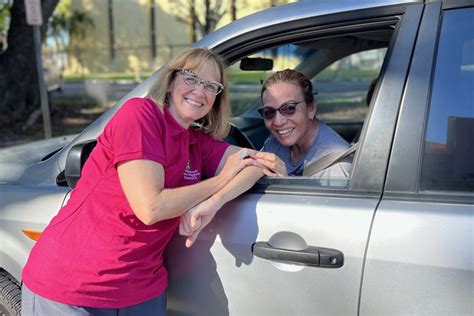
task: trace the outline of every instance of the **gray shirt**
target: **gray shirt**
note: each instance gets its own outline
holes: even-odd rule
[[[288,175],[302,176],[305,165],[306,166],[312,162],[320,159],[330,153],[341,152],[349,148],[350,146],[340,135],[324,123],[320,121],[320,123],[316,138],[306,155],[293,164],[291,161],[291,156],[290,147],[284,146],[277,141],[272,135],[266,140],[261,151],[270,152],[275,154],[285,163]],[[351,164],[352,158],[347,158],[342,161],[334,165],[311,176],[317,178],[348,178],[350,174]]]

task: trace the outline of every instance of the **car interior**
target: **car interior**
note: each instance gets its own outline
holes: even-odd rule
[[[232,130],[226,141],[244,147],[260,149],[269,134],[257,110],[260,106],[260,90],[262,82],[275,71],[287,68],[293,68],[303,73],[310,78],[317,93],[315,97],[318,104],[317,117],[325,122],[351,144],[355,144],[361,136],[363,125],[368,116],[372,96],[376,87],[393,29],[360,32],[348,35],[318,39],[286,44],[268,49],[248,56],[237,62],[239,71],[260,74],[252,86],[254,90],[246,91],[242,98],[238,93],[233,93],[231,87],[231,100],[239,97],[240,109],[233,108],[233,114],[239,114],[231,119]],[[235,65],[230,68],[230,74],[237,67]],[[280,181],[277,179],[271,179],[272,184]],[[241,103],[247,98],[247,102],[243,107]],[[268,179],[260,181],[269,183]],[[291,181],[297,180],[293,176]]]

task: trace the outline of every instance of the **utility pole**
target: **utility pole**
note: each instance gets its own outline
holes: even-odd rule
[[[235,21],[237,19],[237,15],[236,0],[231,0],[231,17],[232,21]]]
[[[196,31],[196,21],[197,17],[195,9],[195,0],[189,0],[190,11],[191,25],[191,29],[192,43],[196,42],[197,38]]]
[[[40,99],[45,137],[46,140],[52,137],[52,133],[48,97],[44,77],[41,54],[41,40],[40,27],[43,23],[41,3],[40,0],[26,0],[24,1],[26,12],[26,16],[27,24],[32,26],[33,30],[33,36],[38,79],[38,84],[40,92]]]
[[[151,39],[150,37],[151,51],[151,60],[152,68],[155,68],[156,64],[157,53],[156,44],[156,29],[155,8],[155,0],[150,0],[150,33]]]
[[[113,18],[113,0],[108,0],[108,14],[109,34],[109,40],[110,58],[109,65],[114,68],[116,64],[115,45],[114,23]]]

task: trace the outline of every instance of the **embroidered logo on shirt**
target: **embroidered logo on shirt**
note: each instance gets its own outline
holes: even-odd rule
[[[190,160],[188,160],[186,168],[187,171],[191,169]]]
[[[191,170],[191,165],[189,159],[187,163],[186,170],[184,171],[183,178],[186,180],[199,180],[200,176],[200,174],[199,170],[195,169],[196,170]]]

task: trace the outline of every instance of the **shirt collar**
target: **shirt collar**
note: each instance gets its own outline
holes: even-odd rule
[[[171,136],[177,136],[181,134],[189,135],[189,143],[192,144],[196,142],[194,131],[191,126],[189,129],[187,129],[183,128],[175,119],[169,110],[167,105],[164,105],[163,108],[165,121],[167,122],[167,128],[170,132]]]

